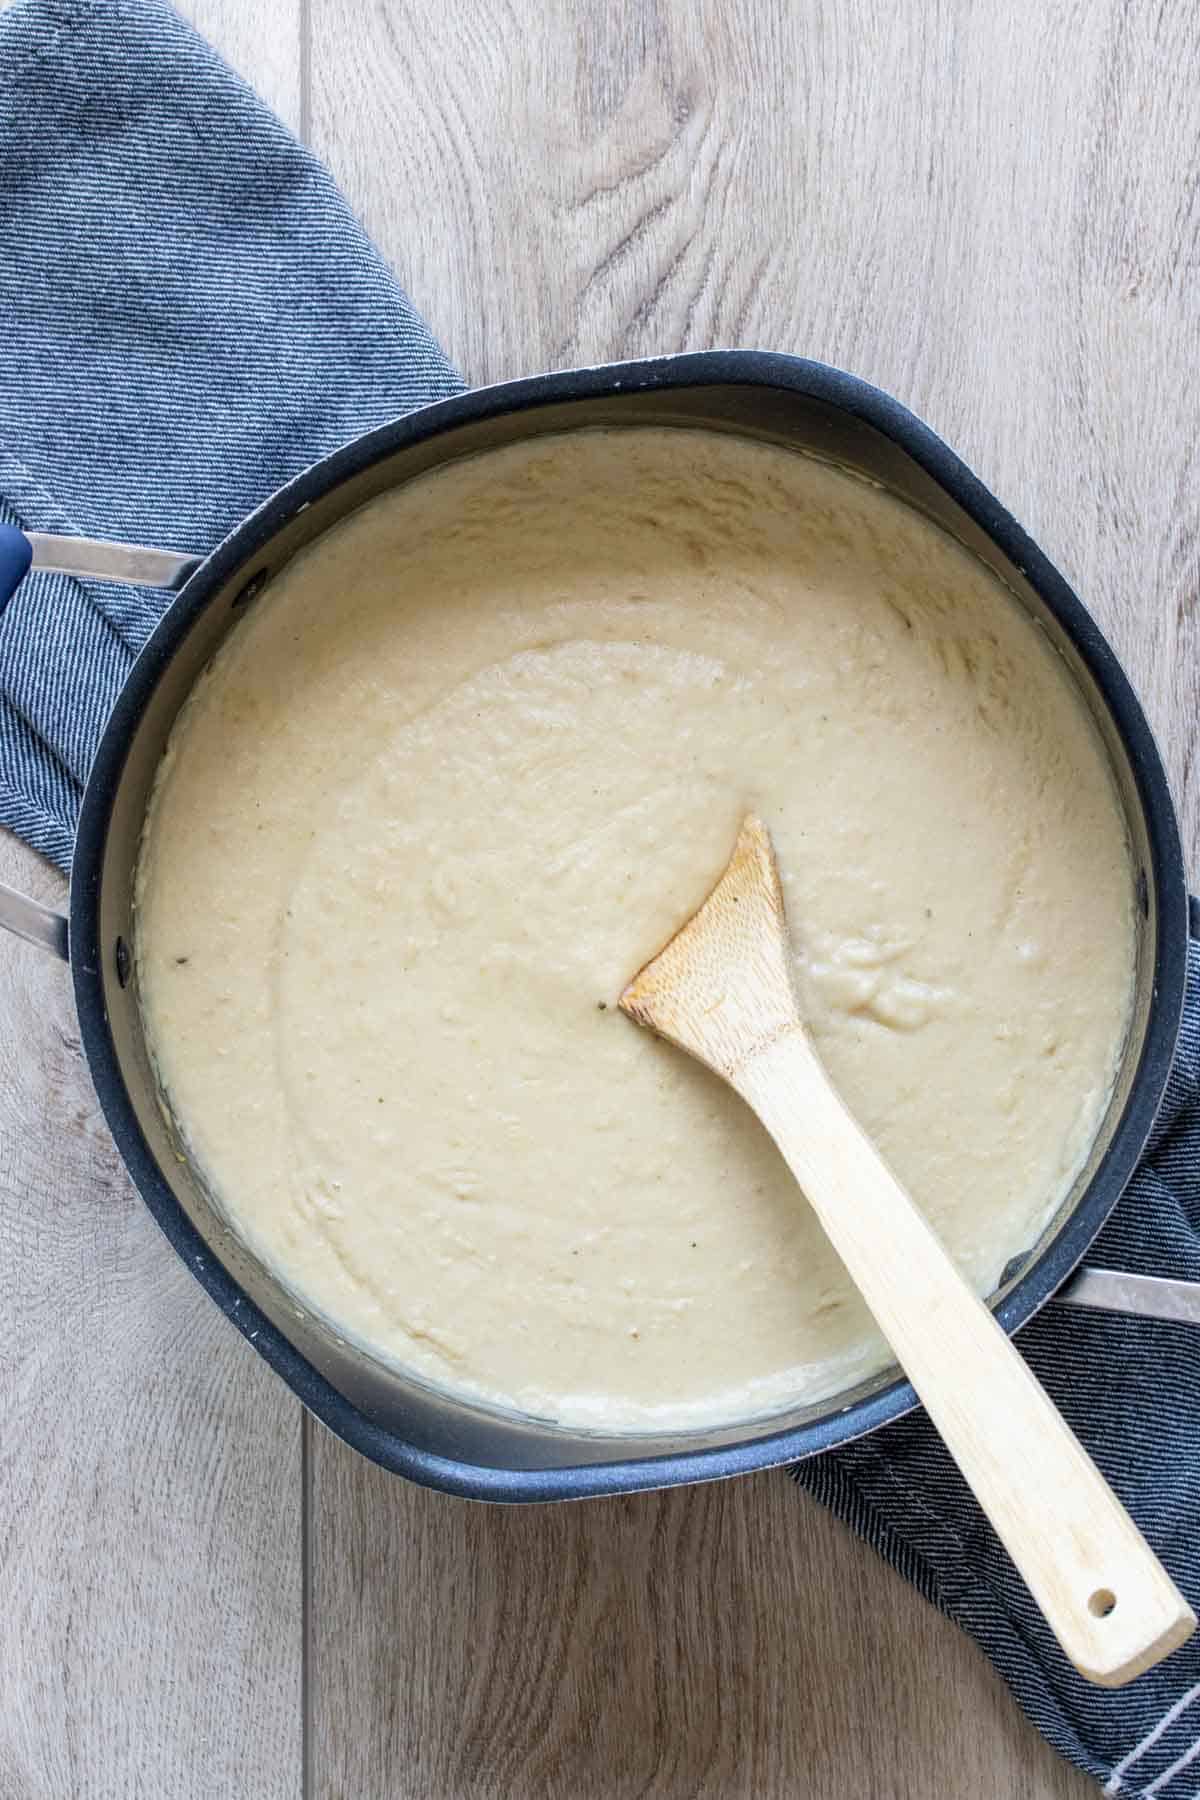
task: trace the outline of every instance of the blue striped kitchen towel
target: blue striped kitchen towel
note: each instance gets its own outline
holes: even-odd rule
[[[0,516],[25,526],[203,550],[287,477],[353,434],[458,388],[457,377],[352,217],[328,175],[177,15],[158,0],[28,0],[0,16]],[[917,1415],[862,1443],[800,1468],[795,1474],[980,1642],[1050,1741],[1116,1793],[1180,1800],[1200,1791],[1200,1643],[1117,1694],[1088,1689],[1067,1668],[929,1426]],[[0,619],[0,820],[67,869],[79,792],[105,714],[166,596],[39,575],[28,580]],[[1021,1338],[1037,1368],[1192,1599],[1200,1605],[1200,1334],[1183,1326],[1047,1311]],[[1194,950],[1185,1042],[1153,1148],[1098,1248],[1116,1266],[1200,1277],[1200,951]]]
[[[328,173],[171,8],[154,0],[32,0],[0,16],[0,518],[26,527],[207,551],[255,504],[316,458],[371,426],[460,389],[462,383],[355,220]],[[25,582],[0,622],[0,819],[67,870],[78,800],[100,727],[133,657],[165,603],[164,595],[38,574]]]

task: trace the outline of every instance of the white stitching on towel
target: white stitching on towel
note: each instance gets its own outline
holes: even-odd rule
[[[1122,1779],[1128,1769],[1144,1755],[1182,1714],[1200,1695],[1200,1683],[1197,1683],[1172,1706],[1132,1751],[1115,1766],[1108,1782],[1103,1789],[1104,1795],[1112,1797],[1118,1793],[1122,1785]]]
[[[1155,1794],[1177,1774],[1192,1763],[1200,1754],[1200,1738],[1197,1738],[1182,1755],[1145,1788],[1144,1793],[1147,1798]]]

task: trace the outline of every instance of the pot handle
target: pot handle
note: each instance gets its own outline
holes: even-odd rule
[[[31,532],[0,523],[0,613],[31,568],[92,579],[178,590],[205,559],[200,556],[143,546]],[[67,917],[0,883],[0,926],[68,961],[69,957]]]
[[[68,920],[66,916],[0,883],[0,927],[42,948],[52,952],[65,961],[69,960]]]
[[[1200,1282],[1095,1268],[1085,1266],[1079,1269],[1053,1297],[1053,1304],[1200,1325]]]
[[[170,550],[92,539],[21,531],[16,527],[0,524],[0,611],[30,569],[71,575],[80,578],[147,586],[174,591],[182,587],[204,560],[201,556]]]

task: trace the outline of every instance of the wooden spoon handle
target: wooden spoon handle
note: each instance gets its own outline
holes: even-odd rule
[[[1142,1535],[1011,1342],[961,1277],[934,1233],[840,1100],[802,1028],[797,1028],[749,1059],[730,1079],[768,1128],[952,1454],[1071,1662],[1089,1681],[1115,1687],[1138,1675],[1188,1638],[1197,1619]]]

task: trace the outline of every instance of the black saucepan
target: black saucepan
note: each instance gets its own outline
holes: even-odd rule
[[[508,1501],[564,1498],[674,1484],[759,1469],[824,1450],[893,1420],[916,1401],[894,1369],[830,1400],[720,1430],[622,1437],[566,1429],[450,1396],[338,1339],[325,1322],[307,1313],[225,1225],[179,1150],[157,1096],[140,1024],[133,956],[133,871],[152,779],[173,721],[198,675],[245,609],[298,550],[369,499],[447,461],[549,432],[589,426],[666,425],[731,432],[814,453],[872,477],[933,518],[997,573],[1047,634],[1084,697],[1111,757],[1136,866],[1139,905],[1135,1013],[1112,1102],[1086,1168],[1041,1239],[1011,1265],[993,1304],[1006,1331],[1014,1331],[1060,1288],[1099,1231],[1135,1166],[1160,1103],[1177,1036],[1185,981],[1188,900],[1175,813],[1151,732],[1117,658],[1069,586],[1002,507],[935,435],[895,401],[853,377],[812,362],[758,352],[715,352],[554,374],[465,393],[370,432],[317,463],[263,504],[203,561],[103,545],[36,544],[36,561],[85,573],[182,586],[130,673],[107,725],[82,800],[67,921],[2,890],[0,921],[69,955],[83,1042],[95,1087],[120,1152],[150,1210],[204,1288],[308,1407],[343,1439],[386,1468],[453,1493]],[[4,567],[21,554],[11,535],[0,548],[0,601]]]

